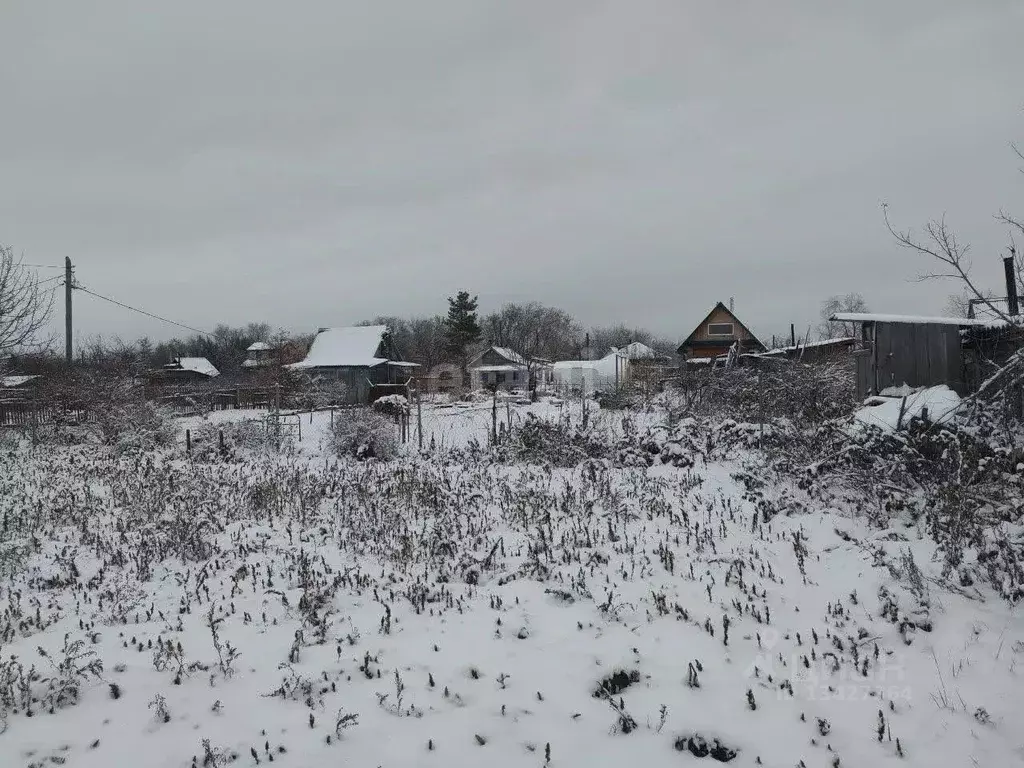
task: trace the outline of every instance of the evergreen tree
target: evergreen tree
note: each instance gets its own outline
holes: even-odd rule
[[[466,355],[469,347],[481,340],[481,330],[477,313],[478,297],[471,297],[467,291],[460,291],[454,298],[448,297],[449,306],[448,313],[444,323],[445,346],[447,353],[462,366],[464,376],[467,363]]]

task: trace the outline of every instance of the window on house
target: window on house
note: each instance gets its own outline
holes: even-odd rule
[[[518,375],[516,371],[511,372],[511,380],[514,384],[517,381]]]
[[[501,372],[496,374],[497,378],[497,382],[502,384],[505,383],[506,379],[506,374],[503,372]]]
[[[734,332],[734,327],[733,323],[710,323],[708,326],[708,336],[733,336]]]

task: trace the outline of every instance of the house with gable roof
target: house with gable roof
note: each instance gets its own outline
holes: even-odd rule
[[[732,309],[719,301],[699,323],[678,348],[678,355],[686,362],[711,364],[735,350],[737,354],[759,353],[766,351],[766,347],[738,317]]]
[[[467,366],[470,377],[470,385],[472,389],[495,389],[506,390],[519,389],[526,390],[530,388],[531,380],[538,386],[548,386],[553,380],[553,367],[550,361],[537,358],[529,359],[509,347],[489,346],[473,358]]]
[[[406,387],[419,364],[402,361],[394,344],[388,328],[384,325],[320,328],[304,360],[286,366],[293,371],[327,379],[344,385],[347,403],[366,404],[382,394],[393,394]]]

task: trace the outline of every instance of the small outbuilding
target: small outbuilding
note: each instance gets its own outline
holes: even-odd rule
[[[206,357],[179,357],[150,373],[150,378],[151,383],[181,385],[207,383],[216,377],[220,375],[218,370]]]
[[[426,375],[419,378],[419,383],[424,392],[431,394],[438,394],[454,396],[459,394],[462,390],[462,375],[460,367],[453,363],[439,363],[430,368]]]
[[[839,337],[815,341],[811,341],[774,349],[757,356],[761,358],[787,359],[805,363],[830,362],[848,358],[857,347],[858,341],[856,337]]]
[[[588,396],[596,392],[615,391],[630,380],[631,360],[620,351],[614,351],[599,360],[584,360],[558,361],[553,364],[553,379],[556,390],[563,395],[580,394]]]
[[[537,358],[529,359],[511,348],[499,346],[489,346],[470,361],[468,367],[471,389],[525,390],[550,384],[553,379],[551,362]]]
[[[419,364],[401,361],[386,325],[320,328],[304,360],[288,366],[291,370],[323,377],[344,385],[346,402],[354,404],[368,404],[382,394],[403,393]]]
[[[252,370],[253,369],[266,368],[272,366],[275,361],[275,348],[270,344],[263,341],[256,341],[246,349],[247,357],[241,364],[243,368]]]
[[[924,387],[944,384],[962,396],[971,390],[963,352],[962,333],[966,329],[991,326],[991,320],[981,319],[863,313],[836,313],[829,320],[857,324],[861,327],[861,349],[855,352],[858,396],[863,397],[901,386]]]

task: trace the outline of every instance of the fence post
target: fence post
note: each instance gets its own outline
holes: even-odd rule
[[[492,407],[492,445],[498,445],[497,419],[497,386],[495,386],[493,394]]]
[[[218,437],[219,451],[223,454],[225,449],[224,434],[223,429],[218,429]]]
[[[297,420],[298,442],[301,443],[302,439],[302,427],[301,416],[297,416]],[[311,413],[311,422],[312,420],[312,411]]]
[[[191,437],[190,430],[186,429],[185,435],[186,439],[186,454],[189,455],[191,454]]]
[[[422,453],[423,447],[422,411],[420,391],[417,386],[416,392],[417,418],[418,448]]]

